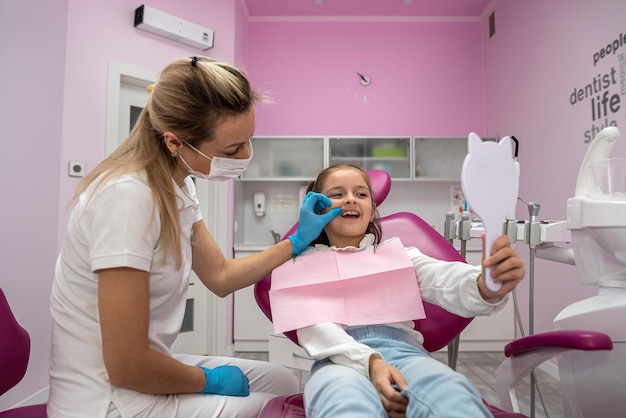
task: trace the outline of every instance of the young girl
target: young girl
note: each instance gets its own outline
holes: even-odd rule
[[[465,377],[432,357],[422,346],[423,336],[413,329],[413,321],[399,323],[348,327],[336,323],[326,322],[298,329],[297,334],[300,344],[316,361],[304,391],[305,406],[308,418],[331,417],[484,417],[492,416],[483,404],[480,396]],[[404,248],[414,267],[422,299],[440,305],[448,311],[467,317],[490,314],[502,308],[508,294],[524,278],[525,265],[504,235],[496,240],[488,258],[483,261],[482,267],[433,259],[423,254],[417,248]],[[329,197],[333,208],[341,208],[341,214],[326,225],[322,233],[302,255],[317,251],[361,251],[379,243],[381,235],[380,225],[368,178],[362,170],[352,165],[336,165],[325,169],[309,187],[310,191],[322,193]],[[498,292],[492,292],[486,286],[481,270],[492,265],[492,277],[504,285]]]

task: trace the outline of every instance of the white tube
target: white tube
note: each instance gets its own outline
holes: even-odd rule
[[[516,216],[517,198],[507,218],[509,220],[516,220]],[[519,182],[520,174],[520,167],[519,160],[515,156],[514,161],[517,173],[518,182]]]

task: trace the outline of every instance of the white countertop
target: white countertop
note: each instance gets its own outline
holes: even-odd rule
[[[262,243],[247,243],[243,244],[235,244],[234,246],[234,250],[235,252],[256,251],[262,251],[272,246],[272,244]]]

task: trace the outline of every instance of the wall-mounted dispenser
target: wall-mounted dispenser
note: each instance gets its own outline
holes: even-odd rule
[[[254,193],[254,209],[256,216],[260,217],[265,215],[266,209],[266,195],[264,191],[258,191]]]

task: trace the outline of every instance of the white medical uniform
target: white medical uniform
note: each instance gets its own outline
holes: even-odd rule
[[[132,173],[109,178],[93,192],[98,179],[80,197],[71,214],[64,243],[56,265],[51,299],[52,327],[52,345],[50,365],[50,394],[47,411],[50,418],[158,417],[256,416],[262,405],[274,396],[296,393],[299,385],[293,374],[268,363],[229,358],[175,355],[186,364],[203,365],[212,368],[225,363],[240,366],[250,379],[251,393],[248,397],[191,394],[177,395],[156,395],[141,393],[110,385],[104,363],[98,309],[98,270],[119,267],[127,267],[150,272],[150,310],[149,343],[153,349],[170,354],[170,347],[179,333],[185,311],[187,291],[191,273],[191,233],[193,224],[202,220],[193,182],[188,176],[183,188],[173,183],[178,199],[181,237],[182,265],[178,270],[172,253],[164,261],[159,237],[161,228],[159,211],[155,206],[145,173]]]

